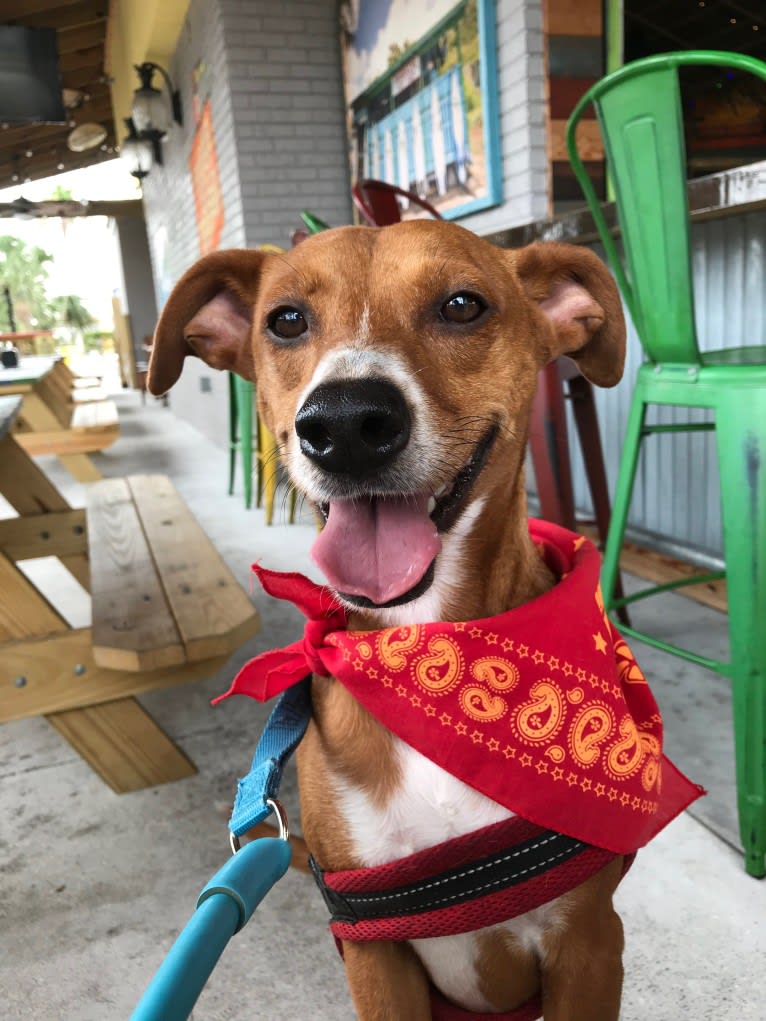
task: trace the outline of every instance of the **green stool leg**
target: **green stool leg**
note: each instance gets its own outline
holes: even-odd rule
[[[233,374],[229,372],[229,472],[228,495],[232,496],[234,488],[236,469],[236,459],[238,448],[238,417],[235,378]]]
[[[245,505],[248,509],[252,506],[253,484],[253,417],[254,387],[253,383],[236,375],[235,386],[237,391],[238,409],[239,439],[243,468]]]
[[[277,485],[278,468],[277,449],[276,441],[262,420],[259,424],[259,465],[263,483],[264,509],[266,526],[272,524]]]
[[[611,514],[607,540],[603,556],[601,581],[604,603],[607,610],[612,607],[619,573],[620,557],[640,451],[646,408],[642,387],[639,380],[634,390],[621,456],[619,472]]]
[[[720,476],[727,583],[737,785],[740,831],[747,873],[756,877],[766,876],[766,393],[760,388],[731,390],[716,403],[716,429]]]
[[[261,509],[263,498],[263,492],[264,478],[262,458],[263,428],[260,415],[256,411],[255,424],[255,443],[257,472],[256,487],[256,507]]]

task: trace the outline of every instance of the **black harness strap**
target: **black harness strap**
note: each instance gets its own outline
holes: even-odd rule
[[[314,877],[331,914],[331,922],[355,923],[365,920],[390,918],[429,913],[521,884],[554,868],[585,850],[589,845],[554,831],[542,830],[535,836],[506,847],[499,851],[442,871],[415,882],[388,886],[382,889],[340,890],[311,856],[310,863]],[[393,871],[408,858],[387,865]],[[371,875],[378,870],[367,870]]]

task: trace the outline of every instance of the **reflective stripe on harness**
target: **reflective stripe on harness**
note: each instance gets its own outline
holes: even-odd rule
[[[570,891],[614,859],[613,853],[533,824],[518,817],[513,817],[381,866],[341,872],[326,872],[311,858],[313,873],[331,914],[330,927],[337,939],[352,941],[407,940],[464,933],[509,920]]]

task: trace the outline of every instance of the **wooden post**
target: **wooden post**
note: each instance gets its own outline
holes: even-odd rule
[[[566,122],[580,97],[604,72],[603,46],[604,26],[601,0],[544,0],[544,20],[548,106],[548,151],[551,186],[551,214],[569,206],[584,205],[584,199],[569,165],[565,143]],[[577,129],[580,151],[596,184],[603,176],[603,149],[595,115],[586,115]]]

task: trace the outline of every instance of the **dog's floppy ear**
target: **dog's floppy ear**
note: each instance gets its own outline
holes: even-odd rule
[[[622,377],[625,355],[626,327],[617,286],[603,262],[587,248],[554,242],[537,242],[515,252],[517,273],[527,295],[547,318],[550,330],[548,361],[564,353],[576,360],[583,374],[595,384],[606,387],[614,386]]]
[[[155,331],[147,379],[147,389],[154,395],[165,394],[179,378],[185,357],[195,354],[216,369],[228,369],[248,379],[255,378],[251,345],[252,311],[263,261],[268,256],[260,251],[231,249],[212,253],[194,264],[175,285],[164,307]]]

